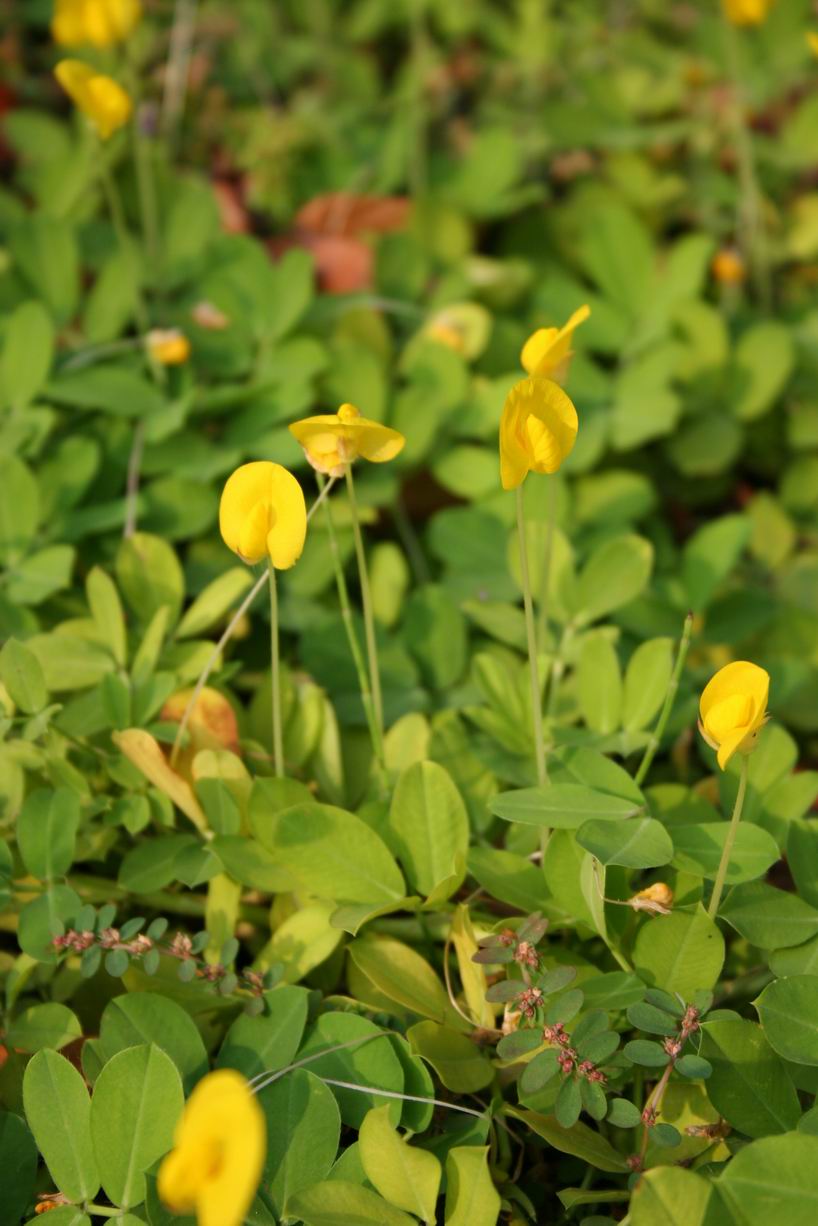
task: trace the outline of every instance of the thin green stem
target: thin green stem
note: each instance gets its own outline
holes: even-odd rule
[[[527,549],[526,531],[522,485],[516,489],[516,504],[521,573],[529,663],[534,744],[538,783],[542,786],[548,782],[548,776],[543,729],[542,706],[542,696],[539,677],[537,646]]]
[[[745,754],[742,758],[739,785],[730,824],[718,868],[708,908],[708,916],[712,919],[716,916],[719,906],[732,851],[740,822],[744,803],[748,779],[749,757]]]
[[[537,640],[540,650],[544,649],[548,632],[548,618],[550,589],[550,574],[553,551],[553,544],[557,513],[558,477],[554,474],[546,478],[547,484],[546,534],[544,551],[543,551],[537,614]]]
[[[280,652],[277,583],[275,568],[271,563],[268,568],[270,603],[271,637],[272,736],[274,774],[280,778],[284,775],[284,761],[281,704]]]
[[[379,763],[384,766],[384,749],[382,733],[376,721],[371,688],[362,650],[355,629],[351,605],[333,519],[329,503],[325,501],[324,509],[330,552],[332,558],[341,613],[344,626],[357,675],[374,754]],[[322,477],[318,475],[319,486],[322,492],[325,488]]]
[[[650,737],[635,777],[635,783],[640,786],[645,778],[660,744],[668,720],[671,713],[690,643],[694,613],[688,612],[685,620],[674,667],[657,723]]]
[[[375,724],[382,737],[383,731],[383,707],[376,637],[370,587],[363,538],[359,518],[351,464],[346,465],[346,483],[351,512],[357,561],[358,566],[370,682]]]
[[[745,112],[745,95],[741,73],[737,30],[725,14],[723,21],[726,56],[734,94],[730,109],[737,157],[740,194],[738,205],[738,228],[742,235],[742,245],[751,270],[756,291],[763,307],[770,308],[771,288],[769,259],[764,222],[762,197],[758,179],[752,134],[747,124]]]

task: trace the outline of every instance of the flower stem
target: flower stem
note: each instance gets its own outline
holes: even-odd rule
[[[280,653],[277,585],[275,568],[271,563],[268,568],[270,601],[271,633],[271,676],[272,698],[272,739],[274,772],[277,777],[284,777],[284,762],[281,705],[280,670]]]
[[[537,614],[537,640],[540,651],[545,647],[548,631],[548,612],[550,589],[550,574],[553,551],[554,532],[556,523],[558,498],[558,478],[555,474],[546,478],[548,483],[547,490],[546,531],[545,546],[543,551]]]
[[[342,618],[357,675],[374,754],[380,765],[384,767],[384,750],[382,733],[376,722],[370,682],[358,637],[355,630],[351,605],[336,535],[334,523],[329,504],[325,502],[324,511]],[[322,496],[326,487],[323,483],[323,478],[317,474]]]
[[[674,703],[690,643],[693,619],[693,613],[689,611],[685,619],[674,668],[668,686],[659,719],[649,740],[635,777],[635,783],[640,786],[646,776],[659,746]]]
[[[375,725],[381,737],[383,732],[383,707],[374,619],[368,573],[352,473],[351,463],[346,465],[346,482],[351,511],[355,545],[359,576],[370,682]]]
[[[749,762],[749,756],[743,755],[741,762],[741,769],[738,789],[730,824],[717,872],[708,908],[708,916],[712,919],[716,916],[721,898],[732,851],[741,818],[748,778]]]
[[[543,730],[542,709],[542,698],[539,676],[536,636],[528,559],[522,486],[518,486],[516,493],[517,522],[519,541],[520,559],[531,689],[531,698],[535,753],[538,783],[542,786],[548,783],[548,777]]]

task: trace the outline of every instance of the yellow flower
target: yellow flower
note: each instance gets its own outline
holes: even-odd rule
[[[562,328],[551,327],[538,329],[527,340],[521,352],[521,362],[528,374],[560,379],[565,378],[572,353],[571,346],[574,330],[590,316],[590,307],[586,304],[576,310]]]
[[[78,60],[64,59],[57,64],[54,71],[59,83],[75,104],[94,124],[101,139],[106,140],[129,120],[132,110],[132,104],[129,95],[116,81]]]
[[[404,436],[396,430],[361,416],[358,409],[350,404],[343,404],[336,414],[320,415],[304,419],[289,426],[290,431],[301,445],[310,464],[319,472],[333,476],[342,476],[347,466],[359,457],[378,463],[391,460],[400,452],[406,442]]]
[[[647,911],[653,914],[670,915],[674,899],[673,890],[664,882],[658,882],[639,891],[627,900],[627,905],[631,906],[634,911]]]
[[[742,284],[747,276],[744,262],[740,254],[734,248],[722,248],[714,255],[711,265],[711,269],[714,279],[721,284],[734,285]]]
[[[734,752],[748,753],[754,748],[759,731],[767,719],[767,706],[770,678],[765,670],[750,662],[736,661],[721,668],[710,680],[701,695],[699,729],[706,742],[717,751],[718,764],[723,771]]]
[[[288,470],[273,462],[261,461],[243,465],[230,476],[222,494],[219,512],[220,531],[225,543],[245,561],[252,564],[268,556],[275,569],[290,569],[303,552],[307,525],[305,500],[299,483]]]
[[[514,385],[506,397],[500,424],[500,447],[501,479],[504,490],[518,488],[529,472],[555,473],[573,449],[578,429],[578,420],[575,407],[565,392],[554,381],[538,376],[531,376]]]
[[[196,1213],[198,1226],[240,1226],[250,1206],[261,1178],[266,1146],[266,1127],[264,1114],[244,1077],[232,1069],[220,1069],[205,1076],[195,1088],[176,1127],[173,1148],[163,1161],[158,1174],[158,1190],[161,1200],[175,1213]]]
[[[191,348],[189,340],[178,328],[169,329],[154,329],[147,334],[146,341],[151,357],[158,363],[162,365],[176,365],[183,364],[189,360]]]
[[[140,0],[56,0],[51,26],[52,34],[57,43],[66,46],[78,46],[88,44],[101,48],[108,47],[127,38],[139,20],[141,13]]]
[[[722,0],[724,13],[731,23],[738,26],[760,25],[764,22],[775,0]]]
[[[807,31],[806,35],[807,43],[814,56],[818,57],[818,32],[811,31]]]

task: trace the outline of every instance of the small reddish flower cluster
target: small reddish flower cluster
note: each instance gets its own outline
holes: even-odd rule
[[[567,1075],[573,1072],[591,1082],[605,1084],[607,1080],[606,1075],[589,1060],[578,1061],[578,1053],[570,1044],[570,1038],[562,1022],[557,1022],[552,1025],[546,1025],[543,1029],[543,1040],[556,1045],[562,1048],[558,1056],[558,1062],[563,1074]]]

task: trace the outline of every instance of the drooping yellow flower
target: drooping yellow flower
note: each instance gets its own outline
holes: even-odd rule
[[[754,748],[759,731],[767,719],[767,704],[770,680],[769,674],[759,666],[746,661],[736,661],[721,668],[710,680],[701,695],[699,729],[706,742],[717,751],[718,764],[723,771],[734,752],[748,753]]]
[[[205,1076],[198,1084],[187,1102],[174,1134],[174,1147],[163,1161],[158,1174],[158,1190],[161,1200],[175,1213],[196,1213],[198,1226],[240,1226],[251,1204],[261,1178],[266,1146],[266,1126],[263,1112],[244,1077],[232,1069],[220,1069]]]
[[[243,465],[230,476],[222,494],[219,512],[220,531],[225,543],[246,562],[253,564],[268,556],[275,569],[290,569],[303,552],[307,525],[305,501],[300,484],[288,470],[274,462],[260,461]]]
[[[574,330],[590,316],[590,307],[586,304],[577,309],[561,328],[553,327],[541,328],[534,332],[524,344],[521,354],[521,363],[529,375],[538,375],[560,380],[565,377],[572,354],[571,346]]]
[[[161,365],[178,365],[186,363],[190,356],[191,349],[189,340],[178,328],[154,329],[147,334],[146,343],[151,357]]]
[[[318,472],[337,477],[344,475],[346,466],[360,457],[372,462],[385,462],[394,458],[404,446],[405,438],[400,432],[375,421],[362,417],[355,406],[344,403],[335,414],[320,415],[304,419],[290,425],[290,431],[304,449],[307,460]]]
[[[639,891],[627,900],[627,904],[635,911],[646,911],[652,914],[666,915],[671,913],[674,897],[672,889],[665,882],[657,882]]]
[[[501,480],[504,490],[516,489],[530,472],[555,473],[573,449],[578,429],[577,412],[571,400],[558,384],[541,376],[531,376],[514,385],[506,397],[500,424],[500,450]]]
[[[807,31],[806,34],[807,43],[814,56],[818,57],[818,32],[812,31]]]
[[[57,43],[69,47],[87,45],[104,48],[125,40],[136,26],[141,14],[140,0],[56,0],[51,25],[52,35]]]
[[[740,26],[761,25],[765,20],[775,0],[722,0],[724,12],[728,20],[735,25]]]
[[[84,62],[72,59],[64,59],[57,64],[54,71],[59,83],[80,111],[89,117],[102,140],[106,140],[129,120],[132,112],[132,102],[127,92],[111,77],[101,74]]]

